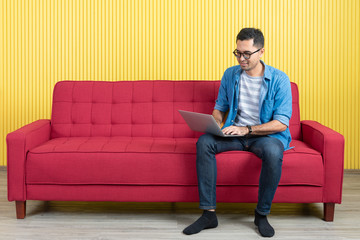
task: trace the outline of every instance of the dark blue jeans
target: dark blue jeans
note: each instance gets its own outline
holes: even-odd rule
[[[229,137],[227,138],[219,137],[209,134],[203,134],[198,140],[197,145],[197,159],[196,163],[197,169],[198,185],[200,200],[200,209],[216,209],[216,191],[217,169],[215,155],[222,152],[235,150],[252,152],[262,160],[262,165],[259,183],[258,203],[256,209],[256,211],[260,214],[266,215],[270,213],[271,206],[281,175],[284,147],[280,140],[269,136],[247,137]]]

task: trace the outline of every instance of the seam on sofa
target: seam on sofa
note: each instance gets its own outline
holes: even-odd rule
[[[89,137],[92,137],[93,125],[93,112],[94,98],[93,93],[94,95],[94,82],[92,83],[91,92],[92,90],[91,95],[91,100],[90,105],[91,103],[90,118],[90,130]]]
[[[151,108],[152,108],[151,111],[151,135],[153,138],[154,134],[154,93],[155,95],[154,91],[155,87],[154,86],[154,82],[152,82],[152,93]],[[151,152],[152,145],[150,146],[150,150]]]
[[[177,148],[178,144],[177,138],[174,138],[175,142],[175,143],[173,151],[175,152]]]
[[[50,152],[49,151],[45,152],[33,152],[30,150],[29,152],[32,154],[52,154],[69,153],[73,154],[75,153],[79,153],[83,154],[84,153],[116,153],[120,154],[127,153],[149,153],[152,151],[142,152],[127,151],[127,147],[126,146],[125,151],[121,152],[107,151],[90,151],[92,152],[86,151],[88,152],[82,151],[76,151]],[[183,152],[151,152],[153,153],[157,153],[170,154],[168,153],[175,154],[197,154],[194,152],[185,153]],[[322,154],[308,153],[302,153],[302,151],[301,154],[313,155],[317,156]],[[235,153],[228,153],[222,152],[224,153],[218,153],[223,155],[228,154],[237,154]],[[286,155],[289,154],[299,154],[301,152],[297,152],[295,153],[286,153]],[[176,148],[177,147],[173,148],[176,149]],[[152,148],[152,145],[151,146]]]
[[[70,109],[71,113],[70,111],[71,119],[70,118],[71,122],[69,137],[72,137],[73,121],[73,113],[74,97],[74,93],[75,83],[72,83],[72,88],[71,92],[72,90],[71,96],[72,100],[71,105],[71,111]]]
[[[131,137],[133,137],[133,132],[134,126],[133,128],[134,123],[133,118],[133,113],[134,97],[134,82],[131,82],[131,118],[130,123],[131,121],[130,128],[131,128],[130,133]],[[127,145],[125,149],[127,149],[128,146]]]
[[[317,152],[319,153],[315,153],[301,152],[286,152],[286,156],[288,154],[297,154],[301,153],[301,154],[316,155],[321,155],[321,153]]]
[[[154,152],[152,151],[154,143],[154,139],[153,138],[150,146],[149,151],[150,153]]]
[[[90,153],[88,154],[95,153],[108,153],[115,154],[113,153],[120,154],[136,153],[143,154],[153,153],[162,154],[197,154],[194,152],[195,153],[173,152],[136,152],[132,151],[124,152],[106,152],[102,151],[84,152],[80,151],[70,152],[32,152],[28,151],[32,154],[63,154],[67,153],[71,154],[75,154],[80,153],[78,154]]]
[[[149,151],[140,151],[142,152],[134,151],[127,151],[127,147],[126,146],[125,151],[118,152],[110,151],[99,151],[101,150],[93,151],[81,151],[83,150],[75,151],[71,151],[53,152],[48,152],[50,151],[42,152],[33,152],[30,150],[28,151],[32,154],[57,154],[70,153],[72,154],[77,153],[81,154],[88,153],[117,153],[121,154],[132,153],[152,153]],[[171,153],[182,154],[196,154],[196,152],[165,152],[162,151],[158,152],[151,152],[154,153],[160,153],[167,154]],[[227,154],[225,153],[220,153],[223,154]],[[173,148],[176,149],[176,148],[177,147]]]
[[[67,139],[66,137],[62,143],[59,144],[63,144],[62,145],[66,143],[69,139],[68,136]],[[54,152],[55,152],[55,148],[56,149],[58,145],[56,144],[55,144],[52,150]],[[32,154],[34,153],[30,151]]]
[[[133,138],[132,136],[129,142],[128,142],[125,148],[124,152],[127,152],[128,148],[131,142],[132,143],[133,142]]]
[[[197,186],[197,184],[195,183],[186,184],[166,183],[161,183],[157,184],[151,183],[153,184],[145,183],[99,183],[101,182],[95,183],[63,183],[45,182],[29,182],[31,183],[26,183],[26,185],[63,185],[70,186],[68,185],[78,186],[82,186],[87,185],[85,186],[102,185],[110,185],[114,186],[118,185],[125,186]],[[244,185],[230,185],[224,184],[226,185],[217,185],[220,186],[246,186]],[[256,186],[258,185],[253,185]]]
[[[172,131],[172,137],[175,138],[175,119],[176,115],[175,111],[176,113],[175,106],[175,98],[174,100],[175,96],[174,98],[175,90],[175,85],[176,84],[172,83],[172,101],[173,99],[172,104],[173,116]]]
[[[157,183],[159,184],[154,183],[148,184],[150,183],[105,183],[101,182],[81,183],[64,183],[44,182],[29,182],[25,184],[28,185],[72,185],[76,186],[81,185],[86,185],[90,186],[95,185],[111,185],[132,186],[197,186],[197,184],[195,183],[191,183],[187,184],[183,183]],[[311,183],[307,183],[301,182],[303,183],[289,183],[279,184],[279,186],[308,186],[319,187],[323,187],[323,185]],[[252,184],[218,184],[215,186],[259,186],[257,185],[259,184],[256,183]]]
[[[88,142],[90,137],[88,137],[88,138],[78,145],[77,149],[75,150],[78,151],[79,151],[80,147]]]
[[[301,153],[302,154],[314,155],[318,156],[316,155],[321,155],[321,153],[316,153],[300,152],[284,152],[284,155],[293,154],[297,154]],[[234,154],[238,154],[236,153],[240,151],[230,151],[226,152],[218,153],[219,154],[226,155],[231,154],[229,155]],[[242,154],[248,154],[252,155],[255,154],[247,151],[243,151],[244,153]]]
[[[109,144],[110,140],[110,139],[109,137],[108,141],[101,146],[101,152],[105,152],[103,150],[106,145]]]
[[[112,118],[113,120],[113,114],[114,98],[114,85],[116,84],[110,84],[112,85],[112,89],[111,102],[112,100],[111,104],[110,117],[110,137],[114,136],[113,135],[112,131],[113,123]]]

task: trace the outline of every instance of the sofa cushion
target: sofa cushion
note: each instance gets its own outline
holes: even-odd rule
[[[134,185],[197,185],[196,170],[196,138],[143,138],[121,137],[75,137],[73,138],[59,138],[53,139],[38,147],[29,151],[26,166],[26,184],[111,184]],[[321,154],[300,141],[295,140],[290,144],[296,148],[284,152],[283,171],[280,185],[304,185],[323,186],[323,166]],[[261,166],[261,160],[252,153],[248,152],[232,151],[217,154],[218,170],[218,185],[258,185]]]

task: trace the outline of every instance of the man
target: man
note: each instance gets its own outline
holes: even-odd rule
[[[222,130],[225,134],[237,135],[240,137],[223,138],[208,134],[201,135],[197,143],[197,163],[198,187],[200,199],[200,209],[204,210],[202,216],[192,224],[183,230],[183,233],[188,235],[197,233],[204,229],[217,227],[218,223],[215,211],[216,205],[216,162],[215,155],[220,152],[236,150],[252,152],[263,160],[259,182],[258,202],[255,212],[255,218],[254,222],[263,237],[271,237],[276,233],[267,220],[267,216],[270,212],[271,204],[281,176],[283,153],[289,146],[291,139],[290,132],[288,128],[292,110],[292,101],[290,81],[286,74],[266,64],[260,60],[264,53],[264,37],[260,30],[252,28],[244,28],[238,33],[236,41],[237,47],[233,52],[240,65],[231,67],[226,70],[221,81],[217,100],[212,114],[219,126],[223,121],[228,110],[228,115]]]

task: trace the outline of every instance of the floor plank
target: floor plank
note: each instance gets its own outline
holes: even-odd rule
[[[16,219],[15,202],[7,202],[6,177],[6,168],[0,168],[0,240],[21,239],[53,240],[62,239],[184,239],[262,239],[255,229],[253,222],[253,210],[256,204],[232,203],[219,203],[217,211],[219,222],[218,228],[207,230],[193,236],[185,236],[181,232],[186,226],[198,218],[201,212],[197,208],[197,203],[129,203],[107,202],[57,202],[27,201],[27,217],[22,220]],[[335,222],[326,222],[322,220],[323,204],[273,204],[272,213],[269,218],[276,231],[276,235],[271,239],[322,239],[326,240],[353,239],[360,239],[360,171],[346,171],[344,175],[343,203],[335,205]]]

